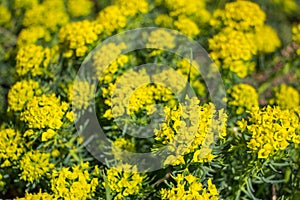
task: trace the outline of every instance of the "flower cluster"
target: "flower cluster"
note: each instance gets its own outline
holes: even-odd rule
[[[174,39],[175,39],[173,35],[169,32],[165,30],[156,30],[151,32],[149,38],[148,36],[148,41],[146,45],[146,48],[158,48],[165,49],[165,48],[169,49],[173,49],[175,45],[174,43]]]
[[[161,6],[162,5],[166,7],[168,11],[168,15],[162,14],[158,15],[155,21],[157,25],[170,28],[174,28],[187,35],[191,37],[199,36],[200,30],[199,26],[202,26],[209,21],[210,17],[210,13],[206,9],[206,5],[204,1],[196,1],[192,2],[185,0],[176,1],[172,0],[163,0],[161,1],[156,1],[156,4]]]
[[[72,103],[75,109],[87,109],[87,108],[90,104],[90,102],[94,96],[95,88],[95,86],[86,81],[75,81],[73,85],[70,85],[68,95],[69,102],[73,102]]]
[[[300,100],[300,96],[298,91],[294,88],[285,84],[280,84],[282,85],[273,88],[274,93],[274,97],[268,102],[272,105],[273,104],[277,105],[282,109],[291,109],[296,107],[299,106]]]
[[[102,25],[107,35],[111,35],[114,32],[121,29],[125,28],[128,19],[135,16],[139,13],[145,13],[148,11],[149,7],[148,2],[144,0],[140,1],[136,0],[132,0],[124,2],[125,1],[118,0],[112,5],[106,7],[98,13],[97,21]]]
[[[124,197],[131,197],[129,196],[140,193],[143,187],[142,183],[146,176],[141,174],[137,173],[137,169],[136,166],[124,165],[120,165],[116,168],[111,168],[107,170],[106,175],[107,182],[102,183],[106,187],[108,186],[114,195],[114,199],[124,199]]]
[[[102,31],[102,26],[98,23],[86,20],[82,21],[74,22],[72,22],[68,24],[61,28],[59,34],[59,41],[68,47],[66,50],[65,55],[67,57],[71,57],[73,53],[73,49],[75,52],[76,56],[80,57],[85,55],[89,49],[89,48],[92,44],[98,40],[98,36]]]
[[[298,25],[294,25],[292,29],[293,36],[293,40],[298,44],[300,44],[300,24],[296,24]],[[297,53],[299,56],[300,54],[300,48],[298,48]]]
[[[161,189],[160,194],[161,192],[161,198],[164,199],[174,200],[179,199],[189,200],[190,199],[217,200],[218,199],[218,195],[219,195],[218,191],[216,187],[212,182],[212,179],[208,179],[206,186],[201,183],[201,179],[198,178],[198,177],[191,174],[186,175],[184,174],[175,174],[177,175],[171,177],[174,179],[175,183],[171,182],[171,184],[172,188],[168,189]]]
[[[8,167],[12,165],[12,163],[17,162],[20,157],[24,151],[24,141],[20,133],[20,132],[17,131],[10,128],[6,128],[8,129],[1,129],[0,132],[0,142],[1,140],[0,147],[0,160],[2,164],[0,165],[1,169],[3,167]]]
[[[38,151],[30,151],[25,154],[20,161],[20,165],[21,175],[20,179],[24,180],[28,182],[33,182],[37,180],[42,176],[46,174],[50,175],[47,173],[54,168],[54,164],[50,163],[49,161],[50,157],[50,153],[42,153],[37,150]]]
[[[67,8],[68,14],[69,12],[72,17],[80,17],[89,15],[91,11],[93,4],[91,0],[68,0],[67,3]]]
[[[250,111],[259,106],[258,97],[258,95],[255,89],[255,88],[250,85],[241,83],[242,84],[237,84],[235,85],[231,88],[227,90],[228,95],[228,105],[230,105],[235,110],[236,114],[240,115],[241,114],[247,111]]]
[[[255,37],[253,33],[244,33],[240,31],[229,28],[224,28],[217,34],[212,37],[209,41],[209,47],[211,51],[210,56],[221,69],[227,69],[235,73],[242,78],[253,72],[255,67],[255,63],[251,61],[252,57],[257,54],[257,48],[255,40]]]
[[[292,142],[296,145],[300,144],[299,125],[299,109],[291,110],[282,110],[278,107],[272,107],[268,106],[261,109],[258,108],[250,113],[249,124],[247,125],[247,129],[251,136],[251,138],[247,145],[249,149],[250,149],[258,154],[258,158],[267,158],[275,153],[280,150],[285,150]]]
[[[23,24],[25,27],[36,26],[42,26],[46,29],[52,32],[54,32],[58,30],[58,28],[64,25],[69,22],[69,17],[66,12],[64,2],[60,0],[44,0],[42,3],[35,6],[30,9],[26,10],[25,14],[24,15]]]
[[[211,103],[199,106],[199,101],[195,99],[191,99],[190,105],[172,108],[166,107],[165,110],[166,116],[165,120],[161,125],[159,130],[155,130],[155,140],[159,143],[172,145],[170,151],[174,151],[174,155],[169,156],[164,163],[176,165],[184,163],[183,155],[193,153],[193,162],[204,162],[211,161],[214,157],[211,153],[210,145],[214,142],[214,138],[218,133],[217,137],[226,137],[226,125],[227,115],[220,109],[218,117],[214,105]]]
[[[96,190],[98,183],[98,178],[93,178],[91,173],[89,173],[89,163],[83,163],[79,165],[75,165],[71,168],[64,167],[58,171],[56,170],[52,171],[51,188],[54,194],[53,193],[54,199],[63,198],[67,200],[78,199],[87,199],[93,197]],[[94,171],[96,173],[96,166]]]
[[[28,127],[31,128],[44,129],[42,128],[60,129],[60,128],[63,124],[63,123],[62,119],[69,106],[66,102],[61,102],[59,98],[57,98],[54,94],[46,95],[44,94],[38,97],[34,97],[29,101],[28,102],[25,109],[21,114],[21,115],[20,119],[25,122],[26,122]]]
[[[216,10],[213,15],[213,17],[209,23],[220,31],[209,40],[209,48],[211,51],[210,55],[212,58],[221,69],[228,69],[236,74],[241,78],[245,77],[255,70],[255,64],[252,60],[254,56],[261,52],[266,53],[274,52],[281,44],[276,32],[269,26],[265,25],[266,14],[264,12],[257,4],[249,1],[238,1],[226,4],[224,10]]]
[[[16,71],[19,76],[22,76],[29,73],[33,76],[41,75],[46,72],[45,71],[50,62],[51,56],[51,52],[49,48],[43,48],[42,46],[32,45],[21,47],[16,57],[17,64],[16,65]]]
[[[23,80],[14,84],[10,90],[9,89],[8,98],[8,105],[9,110],[18,111],[22,111],[27,102],[33,98],[34,96],[38,96],[42,94],[42,90],[39,85],[39,82],[31,80]]]
[[[244,31],[248,31],[252,29],[263,26],[266,16],[265,12],[259,7],[259,5],[250,1],[244,1],[240,0],[242,1],[238,1],[226,4],[224,10],[220,10],[218,9],[214,12],[213,17],[210,22],[215,28],[229,27],[232,29],[240,30]]]

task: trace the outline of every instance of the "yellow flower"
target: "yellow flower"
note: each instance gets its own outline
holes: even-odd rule
[[[42,192],[40,189],[39,193],[27,193],[26,191],[25,197],[21,198],[15,198],[18,200],[37,200],[35,199],[44,200],[52,200],[54,199],[53,195],[49,194],[45,192]]]
[[[31,26],[27,28],[23,28],[20,33],[19,33],[17,42],[18,46],[26,46],[31,44],[35,44],[39,41],[37,40],[45,40],[43,41],[48,42],[51,40],[51,36],[50,33],[45,27],[41,26]]]
[[[281,42],[276,32],[271,26],[265,25],[260,28],[257,28],[256,31],[256,44],[259,52],[266,53],[270,53],[275,51],[281,44]]]
[[[90,107],[91,101],[94,97],[95,91],[96,90],[95,85],[93,85],[86,81],[77,81],[72,85],[70,85],[68,95],[69,102],[72,103],[73,107],[76,109],[87,109],[89,105]]]
[[[213,60],[217,63],[219,63],[218,66],[223,69],[228,69],[233,72],[237,74],[241,78],[243,78],[249,74],[254,70],[255,64],[251,60],[253,56],[257,54],[257,47],[255,41],[255,37],[254,33],[246,33],[232,29],[227,27],[223,29],[217,34],[212,37],[214,38],[209,39],[209,48],[211,51],[210,55]]]
[[[203,24],[209,21],[210,17],[210,13],[206,10],[206,2],[204,1],[198,1],[180,0],[164,0],[163,2],[166,7],[167,7],[169,11],[169,15],[172,17],[177,17],[181,15],[186,15],[189,19],[198,24]]]
[[[249,120],[247,127],[248,132],[251,134],[251,139],[247,142],[247,146],[254,152],[258,154],[258,158],[267,158],[274,155],[277,151],[281,150],[285,150],[289,145],[295,141],[295,145],[298,145],[297,138],[299,138],[300,133],[299,130],[299,124],[300,120],[299,115],[300,111],[299,107],[294,108],[290,110],[283,110],[278,107],[272,107],[268,106],[261,109],[251,110]]]
[[[60,99],[55,96],[55,94],[50,94],[52,95],[43,95],[39,97],[34,97],[27,103],[26,108],[21,114],[20,118],[21,120],[26,122],[28,127],[31,128],[35,128],[39,129],[46,128],[54,129],[59,129],[62,125],[63,124],[62,119],[65,113],[69,106],[66,102],[60,102]]]
[[[58,34],[59,42],[65,45],[66,45],[66,53],[70,54],[70,50],[75,50],[76,56],[79,57],[84,56],[87,52],[89,47],[91,47],[98,39],[99,34],[102,33],[102,26],[98,23],[94,21],[82,20],[84,21],[73,22],[69,23],[61,28]]]
[[[52,190],[54,194],[53,194],[55,198],[70,200],[77,199],[88,199],[93,197],[96,190],[98,183],[98,178],[93,178],[89,172],[89,163],[82,163],[78,165],[73,165],[72,170],[68,168],[63,167],[60,171],[54,170],[52,174],[51,185]]]
[[[35,76],[44,74],[50,62],[51,56],[51,50],[48,48],[44,48],[41,46],[33,45],[29,45],[20,48],[16,57],[17,64],[16,65],[16,71],[19,76],[22,76],[29,73]]]
[[[285,84],[281,84],[280,86],[274,87],[273,92],[274,90],[274,98],[270,99],[269,103],[272,104],[274,104],[280,106],[281,109],[290,109],[299,106],[300,100],[300,96],[298,91],[294,88]]]
[[[183,15],[181,16],[179,16],[177,21],[174,21],[174,27],[182,33],[190,37],[194,37],[198,35],[200,32],[200,31],[197,24],[185,16]]]
[[[37,4],[38,6],[38,0],[14,0],[14,8],[17,9],[29,9],[36,6]]]
[[[73,17],[77,17],[86,16],[90,14],[93,4],[94,3],[90,0],[68,0],[67,3],[67,10],[70,14]]]
[[[147,13],[149,9],[149,5],[147,1],[148,0],[129,0],[125,1],[121,0],[117,0],[113,3],[118,6],[119,6],[122,13],[126,16],[128,16],[133,17],[139,13],[143,13],[143,14]]]
[[[131,152],[135,152],[135,145],[128,140],[124,138],[118,138],[113,142],[112,143],[112,152],[116,160],[119,160],[126,161],[127,156],[128,156],[126,152],[128,151]]]
[[[69,19],[68,15],[65,11],[65,6],[63,1],[57,0],[45,0],[40,4],[35,6],[30,9],[26,10],[26,11],[24,15],[23,24],[25,27],[34,26],[42,26],[49,30],[49,31],[53,32],[57,31],[58,28],[68,23]]]
[[[43,142],[47,141],[53,137],[55,134],[56,136],[56,132],[54,130],[50,129],[49,129],[41,134],[43,135],[42,136],[41,141]]]
[[[258,95],[254,87],[253,87],[250,85],[241,83],[235,85],[231,88],[227,90],[227,94],[229,95],[228,100],[228,105],[232,106],[236,112],[237,115],[239,115],[247,111],[250,111],[259,106],[258,97]]]
[[[8,109],[14,111],[22,111],[23,109],[26,105],[26,103],[34,97],[40,95],[42,92],[41,88],[39,87],[39,83],[35,81],[31,80],[23,80],[16,83],[12,87],[9,91],[8,96]]]
[[[169,189],[165,189],[165,188],[160,190],[161,198],[162,199],[174,200],[181,199],[185,200],[194,199],[208,200],[213,199],[218,199],[218,195],[219,195],[218,191],[215,185],[213,184],[211,179],[208,179],[207,183],[207,187],[204,187],[201,182],[201,179],[191,174],[175,174],[177,175],[171,177],[175,180],[175,185],[172,181],[170,184],[172,187]]]
[[[115,5],[111,5],[106,7],[102,10],[99,13],[97,19],[98,23],[100,23],[107,34],[110,35],[115,31],[117,30],[125,27],[127,19],[124,13],[123,14],[119,6]]]
[[[104,187],[108,186],[112,192],[114,196],[114,199],[123,199],[128,196],[136,194],[140,194],[143,188],[143,181],[146,177],[146,175],[141,174],[137,173],[136,168],[136,166],[124,165],[120,165],[116,167],[118,168],[111,168],[107,170],[106,175],[107,182],[103,183]]]
[[[28,152],[24,155],[20,161],[20,165],[21,175],[20,179],[30,182],[33,182],[39,179],[44,175],[54,168],[54,164],[50,163],[49,161],[50,157],[50,153],[42,153],[37,150],[36,151],[32,151]]]
[[[253,2],[240,0],[240,1],[226,3],[225,6],[224,10],[220,10],[218,9],[214,12],[213,17],[211,20],[211,26],[212,24],[215,28],[224,27],[229,27],[233,29],[244,31],[250,31],[257,28],[262,27],[264,23],[266,18],[266,14],[264,12],[259,6],[259,5]],[[220,27],[216,27],[217,24]]]
[[[163,14],[161,14],[157,16],[155,20],[155,23],[156,25],[168,28],[171,28],[172,23],[173,25],[173,20],[169,15]]]
[[[7,26],[8,24],[11,20],[11,14],[7,7],[3,6],[5,5],[0,4],[0,25],[3,26]]]
[[[172,49],[175,47],[175,43],[174,42],[175,38],[173,34],[172,33],[165,30],[158,29],[151,32],[148,38],[148,40],[146,44],[146,48],[152,48],[163,49],[167,48],[168,49]]]
[[[13,129],[9,128],[6,129],[4,129],[0,130],[0,161],[2,164],[1,163],[0,167],[7,167],[11,166],[11,164],[18,160],[21,155],[24,151],[24,141],[20,133],[17,131]]]

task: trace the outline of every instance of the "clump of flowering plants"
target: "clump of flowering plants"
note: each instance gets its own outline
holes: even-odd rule
[[[79,0],[0,0],[0,199],[7,199],[206,199],[298,199],[300,195],[300,47],[300,2],[296,0],[237,1],[137,0],[121,1]]]

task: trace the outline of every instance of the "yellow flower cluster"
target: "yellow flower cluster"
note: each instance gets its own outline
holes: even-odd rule
[[[1,163],[0,167],[7,167],[11,166],[14,162],[18,161],[20,157],[24,151],[24,141],[20,133],[17,131],[10,128],[6,128],[8,129],[1,129],[0,132],[0,163]]]
[[[300,24],[296,24],[298,25],[294,25],[292,29],[293,37],[293,41],[294,41],[298,44],[300,44]],[[300,48],[298,48],[297,53],[299,56],[300,54]]]
[[[123,138],[118,138],[113,142],[112,143],[112,150],[115,160],[121,160],[122,162],[126,162],[126,158],[127,158],[126,152],[123,151],[135,152],[135,146],[130,140]]]
[[[32,44],[36,44],[39,40],[45,40],[43,41],[48,42],[51,40],[51,36],[49,31],[47,31],[44,27],[40,26],[30,26],[30,27],[22,29],[18,36],[17,42],[18,46],[24,46]]]
[[[25,14],[24,15],[23,24],[25,27],[34,26],[41,26],[45,27],[48,31],[54,32],[58,30],[58,28],[68,23],[69,19],[69,18],[65,10],[64,0],[44,0],[42,3],[35,6],[30,9],[26,10]]]
[[[111,35],[113,32],[117,30],[125,27],[127,19],[125,15],[121,12],[120,8],[116,5],[111,5],[106,7],[98,13],[97,21],[99,21],[103,27],[107,35]]]
[[[3,6],[5,5],[0,4],[0,26],[7,26],[11,21],[11,14],[7,7]]]
[[[281,44],[281,43],[277,34],[270,26],[264,25],[266,15],[256,3],[248,1],[235,1],[237,2],[226,3],[224,10],[219,9],[214,12],[213,17],[210,22],[213,27],[219,30],[217,34],[213,36],[213,38],[209,39],[209,48],[211,51],[210,55],[219,67],[223,69],[228,69],[236,74],[241,78],[243,78],[251,73],[255,67],[255,63],[251,61],[253,57],[259,53],[270,53],[275,51]]]
[[[125,1],[121,0],[117,0],[113,2],[115,3],[114,4],[118,6],[123,14],[124,15],[127,17],[133,17],[137,15],[138,13],[142,13],[143,14],[147,13],[149,9],[149,5],[147,0],[131,0]]]
[[[69,106],[66,102],[60,102],[60,99],[55,96],[55,94],[46,95],[44,94],[41,96],[37,97],[33,97],[27,104],[25,109],[21,114],[19,119],[25,122],[26,122],[28,127],[31,128],[43,129],[44,128],[58,129],[62,126],[63,122],[62,119],[65,113]]]
[[[300,96],[298,91],[294,88],[285,84],[281,84],[280,86],[276,87],[274,87],[274,98],[270,99],[269,103],[272,104],[274,104],[280,106],[281,109],[291,109],[296,107],[299,106],[300,100]]]
[[[33,182],[39,179],[44,175],[50,175],[47,173],[54,168],[54,164],[50,163],[49,161],[50,157],[50,153],[41,153],[41,152],[37,150],[33,150],[28,152],[24,155],[20,161],[19,169],[20,168],[21,172],[22,170],[20,179],[30,182]]]
[[[186,175],[180,174],[175,174],[177,175],[171,177],[174,179],[175,183],[171,182],[170,185],[173,187],[169,189],[162,189],[160,190],[161,198],[164,199],[172,200],[176,200],[180,199],[185,200],[197,199],[202,200],[218,200],[218,196],[219,194],[217,189],[215,185],[213,184],[211,179],[208,179],[207,183],[207,187],[201,183],[201,179],[191,174]]]
[[[209,12],[205,9],[206,6],[205,1],[193,1],[193,2],[186,0],[163,0],[163,2],[169,10],[170,10],[169,15],[173,17],[176,16],[180,16],[185,15],[190,17],[196,20],[197,19],[202,21],[200,22],[206,22],[209,20],[210,16]]]
[[[121,116],[126,113],[131,115],[140,111],[146,111],[147,114],[152,114],[156,109],[154,105],[157,103],[165,104],[171,106],[176,104],[176,100],[174,94],[178,94],[184,89],[185,85],[184,79],[182,76],[178,76],[174,70],[170,69],[164,70],[157,74],[152,75],[152,85],[151,83],[150,77],[144,68],[138,71],[132,70],[129,70],[123,75],[118,79],[112,88],[112,103],[112,110],[110,111],[113,115],[115,117]],[[132,78],[136,81],[131,82]],[[109,114],[108,112],[108,116],[113,117]],[[173,88],[169,87],[173,86]]]
[[[276,31],[270,26],[266,25],[263,26],[258,28],[256,28],[255,36],[256,34],[256,43],[257,49],[259,52],[266,53],[271,53],[281,46],[281,42],[278,36]]]
[[[166,14],[162,14],[158,15],[155,19],[155,24],[160,26],[162,27],[171,28],[173,23],[173,18]]]
[[[150,48],[165,49],[172,49],[175,47],[175,43],[174,39],[175,39],[174,35],[166,30],[163,30],[159,29],[151,32],[148,38],[148,40],[146,44],[146,48]]]
[[[218,66],[224,69],[228,69],[233,72],[237,74],[239,77],[243,78],[253,71],[255,67],[255,63],[251,61],[252,57],[257,54],[257,47],[255,42],[255,38],[254,34],[250,33],[245,33],[229,28],[224,28],[217,34],[212,37],[214,38],[209,39],[209,48],[212,52],[210,54],[211,57],[215,62]]]
[[[91,11],[93,4],[94,3],[90,0],[68,0],[67,3],[67,10],[69,14],[73,17],[80,17],[89,15]]]
[[[200,30],[195,22],[194,22],[189,18],[185,16],[179,16],[177,21],[174,22],[174,27],[182,33],[190,37],[194,37],[198,35],[200,32]]]
[[[103,183],[104,187],[108,186],[115,196],[114,195],[114,199],[124,199],[124,197],[129,197],[132,195],[137,194],[141,191],[143,187],[142,183],[146,176],[141,174],[137,173],[137,168],[136,166],[132,166],[125,164],[127,165],[120,165],[116,167],[118,168],[111,168],[107,170],[107,172],[106,176],[107,182]]]
[[[168,15],[162,14],[158,15],[155,21],[156,24],[164,27],[173,28],[173,27],[183,33],[191,37],[197,36],[201,32],[198,26],[208,22],[210,18],[210,13],[206,10],[206,6],[205,1],[193,1],[193,2],[186,0],[163,0],[161,1],[156,1],[156,5],[164,5],[168,11]]]
[[[219,112],[217,117],[217,114],[214,105],[211,103],[199,106],[199,100],[192,98],[189,106],[183,106],[171,109],[166,107],[165,111],[166,115],[165,122],[162,123],[160,129],[155,131],[155,140],[164,144],[170,144],[176,146],[174,150],[175,155],[169,156],[163,164],[169,164],[176,165],[184,163],[182,154],[194,153],[193,158],[193,162],[203,162],[212,160],[214,157],[211,153],[210,146],[216,138],[213,137],[226,137],[226,126],[227,116],[221,109]],[[191,126],[188,126],[185,120],[190,120]],[[179,140],[186,142],[181,144],[177,144]],[[182,117],[186,118],[183,121]]]
[[[50,129],[48,129],[48,130],[42,133],[41,141],[43,142],[47,141],[52,138],[57,134],[54,130]]]
[[[113,4],[111,5],[106,7],[98,13],[97,21],[102,25],[107,35],[111,35],[114,32],[120,29],[125,28],[128,18],[136,16],[139,13],[145,13],[148,11],[149,7],[148,2],[145,0],[130,0],[126,1],[118,0]]]
[[[41,192],[41,189],[39,192],[34,194],[30,193],[27,193],[26,191],[25,197],[21,198],[15,198],[18,200],[38,200],[36,199],[43,200],[52,200],[54,199],[53,195],[51,195],[45,192]]]
[[[299,107],[292,110],[282,110],[278,107],[272,107],[268,106],[261,109],[258,108],[250,113],[249,123],[246,127],[248,131],[251,135],[251,138],[247,145],[252,151],[257,153],[259,158],[267,158],[271,156],[277,152],[277,151],[286,149],[292,142],[297,146],[300,142],[300,136],[299,132],[300,128],[299,124],[300,120],[299,117],[300,111]]]
[[[91,101],[94,97],[95,91],[96,90],[95,85],[91,85],[88,81],[77,81],[72,85],[70,85],[68,93],[68,99],[71,104],[72,102],[73,107],[76,109],[87,109],[89,105],[90,107]]]
[[[19,76],[22,76],[28,73],[32,74],[32,76],[42,75],[45,71],[49,64],[51,59],[51,50],[48,48],[44,48],[41,46],[33,45],[29,45],[20,48],[16,57],[16,71]]]
[[[171,90],[159,84],[152,84],[150,85],[145,85],[140,87],[136,90],[134,92],[130,97],[129,102],[128,111],[131,115],[132,114],[139,111],[144,110],[149,114],[153,113],[155,111],[154,104],[159,101],[161,100],[165,103],[169,104],[170,105],[174,105],[174,95]]]
[[[132,56],[122,55],[120,56],[108,66],[104,68],[103,74],[99,77],[100,82],[107,85],[111,85],[115,80],[117,77],[117,73],[120,73],[125,67],[125,65],[129,63],[132,59]],[[103,97],[107,97],[108,94],[104,88],[102,88],[103,90]],[[100,63],[99,61],[99,65],[100,67]],[[100,71],[102,70],[98,70],[98,72]]]
[[[14,8],[17,9],[29,9],[38,5],[39,1],[37,0],[14,0]]]
[[[33,80],[23,80],[14,84],[10,90],[9,89],[8,98],[8,109],[14,111],[22,111],[27,102],[33,98],[34,96],[38,96],[41,95],[42,91],[40,87],[38,82]]]
[[[76,56],[80,57],[85,55],[89,49],[90,45],[91,45],[98,40],[98,35],[103,31],[102,26],[94,21],[82,20],[84,21],[73,22],[69,23],[60,29],[59,34],[59,38],[60,42],[68,46],[65,55],[67,57],[71,57],[74,49],[76,53]]]
[[[51,183],[51,188],[54,194],[53,195],[55,199],[75,200],[88,199],[93,197],[97,187],[98,183],[98,178],[92,178],[92,176],[89,172],[89,163],[82,163],[79,165],[74,165],[71,170],[68,168],[63,167],[60,171],[54,170],[53,169]]]
[[[235,85],[231,88],[227,90],[228,98],[228,105],[230,105],[235,110],[237,115],[239,115],[247,111],[250,111],[259,106],[258,98],[258,94],[253,86],[252,86],[248,84],[241,83]]]
[[[266,18],[266,14],[264,12],[259,6],[259,5],[253,2],[249,1],[240,0],[235,2],[226,3],[225,6],[224,10],[217,9],[213,14],[213,17],[210,22],[213,27],[216,28],[229,27],[233,29],[244,31],[248,31],[255,28],[263,26],[264,22]]]
[[[121,56],[119,60],[118,57],[121,54],[122,50],[126,48],[126,47],[125,43],[121,43],[117,44],[113,43],[108,43],[107,45],[101,46],[101,48],[97,50],[95,54],[93,56],[93,66],[94,66],[96,70],[96,74],[99,79],[99,80],[104,79],[101,77],[103,73],[109,71],[111,68],[113,71],[117,71],[118,67],[118,66],[122,66],[122,64],[124,64],[128,61],[125,57]],[[112,66],[108,67],[110,66],[112,60],[115,60],[118,59]],[[109,73],[112,74],[114,73]]]

